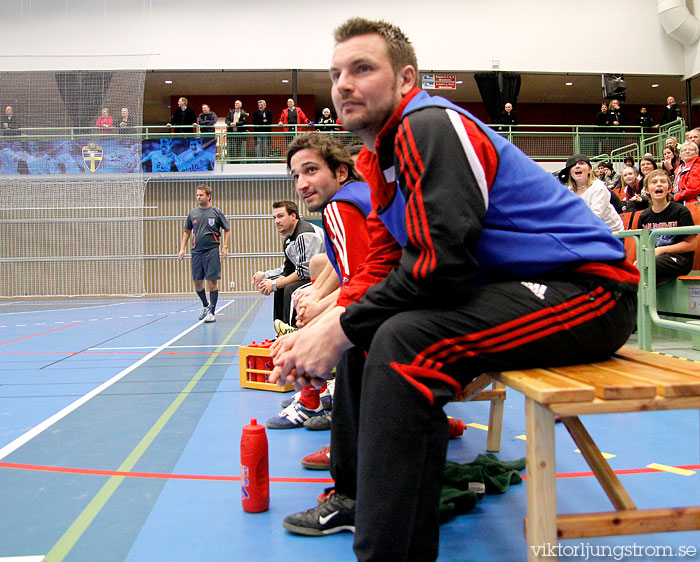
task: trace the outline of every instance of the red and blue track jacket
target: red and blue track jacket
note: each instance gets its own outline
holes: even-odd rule
[[[323,221],[325,236],[325,245],[326,253],[338,276],[341,285],[347,284],[357,271],[360,265],[366,258],[369,245],[369,235],[366,220],[372,209],[370,195],[370,188],[366,183],[358,181],[352,181],[343,185],[330,199],[323,211]]]
[[[596,276],[622,290],[636,291],[640,273],[626,260],[623,244],[613,236],[608,227],[583,202],[527,156],[461,108],[444,99],[413,88],[377,136],[374,153],[364,149],[356,165],[370,185],[373,210],[368,219],[371,239],[368,257],[350,284],[342,288],[338,304],[348,307],[340,322],[347,336],[355,345],[367,346],[377,328],[394,313],[417,308],[452,308],[460,304],[472,287],[503,280],[534,280]]]

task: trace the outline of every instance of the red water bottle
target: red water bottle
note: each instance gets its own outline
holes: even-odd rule
[[[461,419],[451,418],[453,417],[448,417],[449,438],[454,438],[461,437],[464,431],[467,427]]]
[[[241,441],[241,489],[243,511],[254,513],[266,511],[269,507],[269,479],[268,456],[268,445],[264,426],[257,424],[256,418],[251,418],[250,425],[243,425]]]
[[[272,358],[268,355],[266,356],[262,356],[258,358],[258,369],[268,371],[272,371],[273,367]],[[266,338],[265,341],[260,343],[258,347],[270,349],[272,342]],[[260,382],[268,382],[269,373],[261,374],[261,378]]]
[[[246,361],[248,361],[246,365],[248,369],[257,369],[257,360],[255,355],[248,355]],[[257,381],[257,373],[248,372],[246,377],[248,381]],[[260,346],[253,340],[251,344],[247,347],[252,348],[257,348]]]

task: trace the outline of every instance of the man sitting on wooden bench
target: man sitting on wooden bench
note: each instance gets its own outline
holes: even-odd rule
[[[371,239],[368,258],[342,293],[337,306],[300,331],[279,339],[271,350],[275,365],[269,381],[305,381],[325,375],[338,363],[332,420],[332,456],[341,459],[333,473],[337,491],[318,507],[286,517],[283,525],[290,531],[314,536],[354,529],[354,549],[359,560],[424,561],[438,557],[440,479],[446,456],[448,433],[442,406],[480,373],[510,369],[581,363],[606,358],[627,340],[635,325],[638,272],[625,258],[624,246],[581,200],[520,151],[461,108],[415,87],[417,63],[413,47],[401,30],[391,24],[355,18],[338,27],[331,71],[333,102],[346,130],[355,132],[366,144],[356,164],[371,187],[373,210],[368,219]]]

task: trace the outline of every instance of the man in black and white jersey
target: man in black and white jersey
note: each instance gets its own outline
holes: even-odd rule
[[[285,261],[283,265],[274,269],[256,272],[253,277],[253,283],[260,292],[265,295],[274,294],[274,320],[279,319],[286,323],[294,324],[295,314],[291,304],[292,293],[298,288],[310,282],[309,262],[313,256],[325,252],[324,235],[322,229],[300,218],[297,205],[291,201],[278,201],[273,203],[273,218],[277,229],[280,235],[285,237],[284,242]]]

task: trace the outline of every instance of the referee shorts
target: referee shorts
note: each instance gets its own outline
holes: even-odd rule
[[[213,248],[200,252],[192,252],[191,257],[192,277],[194,281],[205,280],[217,280],[221,279],[221,267],[219,251],[219,245]]]

